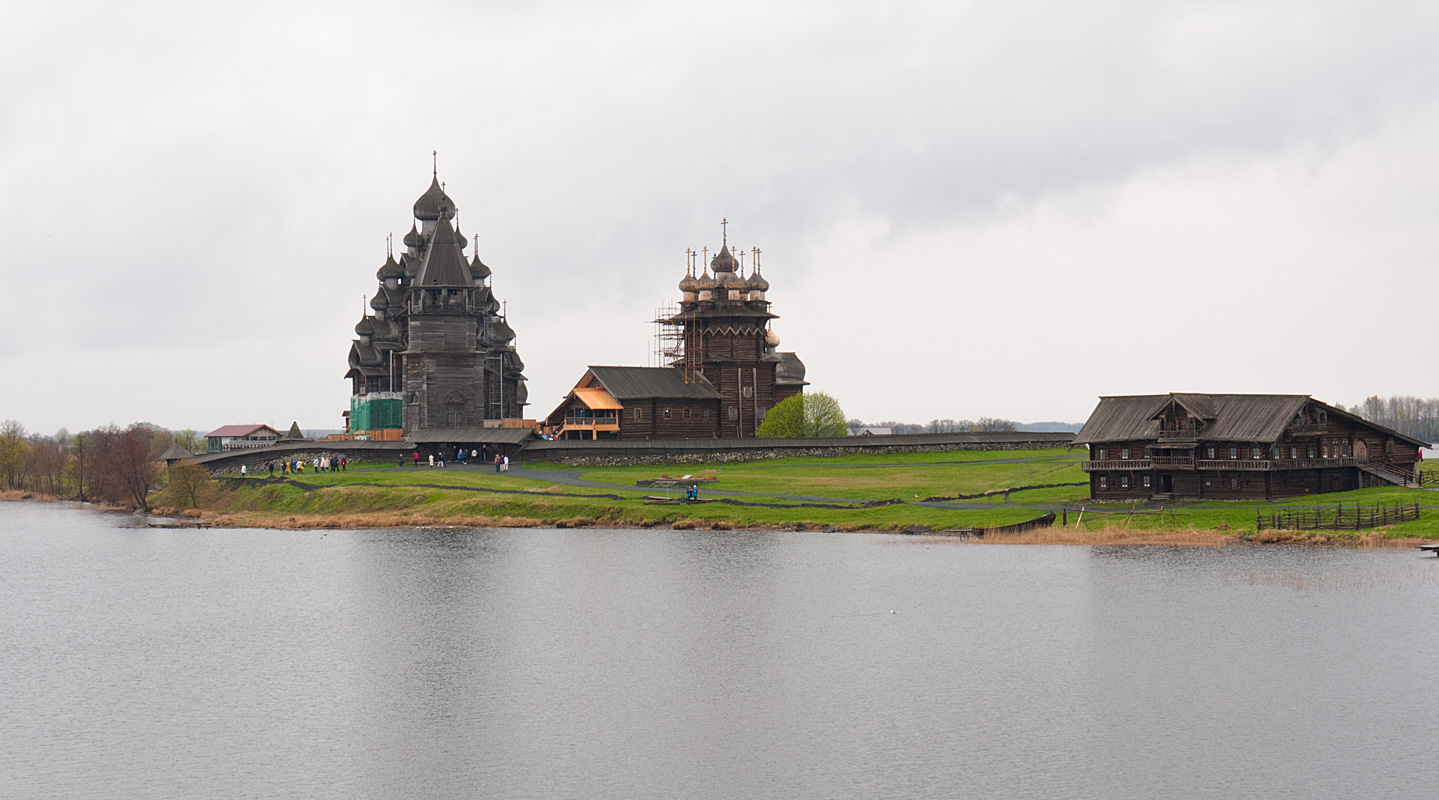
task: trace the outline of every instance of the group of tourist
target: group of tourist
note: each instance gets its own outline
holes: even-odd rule
[[[458,448],[456,452],[456,461],[463,466],[468,463],[467,458],[479,463],[483,460],[478,450],[470,450],[467,456],[463,448]],[[444,451],[442,450],[435,454],[429,454],[424,462],[431,468],[437,467],[444,468],[446,464]],[[509,470],[509,459],[507,455],[496,454],[493,462],[497,473]],[[412,454],[412,461],[415,467],[419,467],[422,462],[420,451],[416,450]],[[402,468],[407,460],[403,454],[398,457],[398,465]]]
[[[346,471],[348,464],[348,459],[343,456],[337,457],[322,456],[311,458],[309,465],[317,472]],[[274,477],[278,463],[281,473],[285,475],[300,474],[304,472],[307,463],[302,459],[276,461],[267,461],[265,465],[271,477]],[[246,468],[242,465],[241,470],[242,477],[247,474]]]

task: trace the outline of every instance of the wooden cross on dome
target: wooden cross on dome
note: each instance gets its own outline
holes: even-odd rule
[[[722,234],[723,244],[727,247],[727,218],[722,218]]]

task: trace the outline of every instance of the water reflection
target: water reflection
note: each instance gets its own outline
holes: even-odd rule
[[[1439,777],[1427,756],[1439,702],[1417,691],[1439,653],[1429,624],[1439,592],[1432,563],[1408,553],[1299,548],[937,547],[918,538],[833,534],[579,530],[296,531],[118,530],[109,517],[22,504],[0,504],[0,693],[0,785],[34,787],[33,796],[602,797],[1000,797],[1431,796]]]

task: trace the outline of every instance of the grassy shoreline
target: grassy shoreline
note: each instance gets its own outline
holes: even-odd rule
[[[975,451],[905,454],[868,454],[826,459],[799,458],[737,464],[583,467],[535,463],[501,475],[484,467],[418,468],[363,462],[344,472],[220,479],[187,494],[172,485],[151,496],[154,511],[193,526],[292,529],[539,527],[594,527],[725,530],[786,530],[925,534],[952,529],[991,529],[1031,520],[1056,510],[1065,524],[1019,534],[988,533],[985,543],[1212,545],[1290,543],[1372,546],[1374,541],[1392,539],[1405,546],[1439,537],[1439,493],[1391,487],[1265,502],[1182,501],[1161,507],[1095,503],[1088,498],[1086,475],[1080,468],[1083,452],[1029,451]],[[1421,519],[1366,531],[1256,532],[1258,515],[1277,508],[1398,503],[1423,506]],[[635,484],[667,474],[706,476],[701,495],[715,501],[699,505],[646,505],[645,497],[667,492]],[[929,502],[929,498],[956,498],[949,502]]]

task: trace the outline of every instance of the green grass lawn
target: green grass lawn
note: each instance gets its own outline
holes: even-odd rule
[[[798,458],[736,464],[612,467],[600,469],[566,468],[580,472],[584,480],[632,487],[637,480],[684,474],[715,476],[719,480],[703,489],[709,493],[734,491],[849,498],[869,500],[898,498],[910,501],[935,496],[974,495],[1013,487],[1088,481],[1078,465],[1083,456],[1076,452],[1043,450],[1035,451],[969,451],[905,454],[869,454],[830,459]],[[1065,502],[1064,498],[1088,496],[1086,487],[1063,487],[1058,490],[1030,490],[1049,494],[1034,494],[1033,503]],[[1017,459],[1035,459],[1024,463],[993,463]],[[924,456],[924,459],[903,459],[899,456]],[[1002,495],[989,501],[1003,503]]]
[[[792,458],[755,462],[582,468],[539,462],[524,467],[613,486],[578,486],[481,469],[397,468],[391,463],[357,463],[346,471],[289,476],[315,490],[266,481],[260,476],[228,483],[206,507],[209,511],[304,517],[393,514],[399,524],[431,524],[479,518],[502,518],[552,524],[670,525],[677,521],[736,527],[826,526],[841,529],[873,529],[991,527],[1029,520],[1044,513],[1038,506],[1086,507],[1082,527],[1124,526],[1138,530],[1230,530],[1242,534],[1256,532],[1256,513],[1278,508],[1416,503],[1426,508],[1419,521],[1396,524],[1385,533],[1392,536],[1439,538],[1439,493],[1390,486],[1288,499],[1276,502],[1195,500],[1174,502],[1161,513],[1114,504],[1093,505],[1086,485],[1012,491],[1006,500],[1003,490],[1021,486],[1088,482],[1079,467],[1083,452],[1048,449],[1031,451],[960,451],[933,453],[863,454],[834,458]],[[644,505],[643,497],[666,494],[665,490],[634,486],[637,480],[686,474],[716,476],[718,480],[701,488],[701,496],[768,505],[742,506],[720,502],[685,506]],[[991,495],[962,501],[994,508],[947,509],[915,505],[921,499],[987,493]],[[780,494],[843,499],[845,508],[786,507],[802,502]],[[905,504],[863,508],[862,501],[900,499]],[[1069,512],[1069,524],[1078,525],[1079,513]]]

